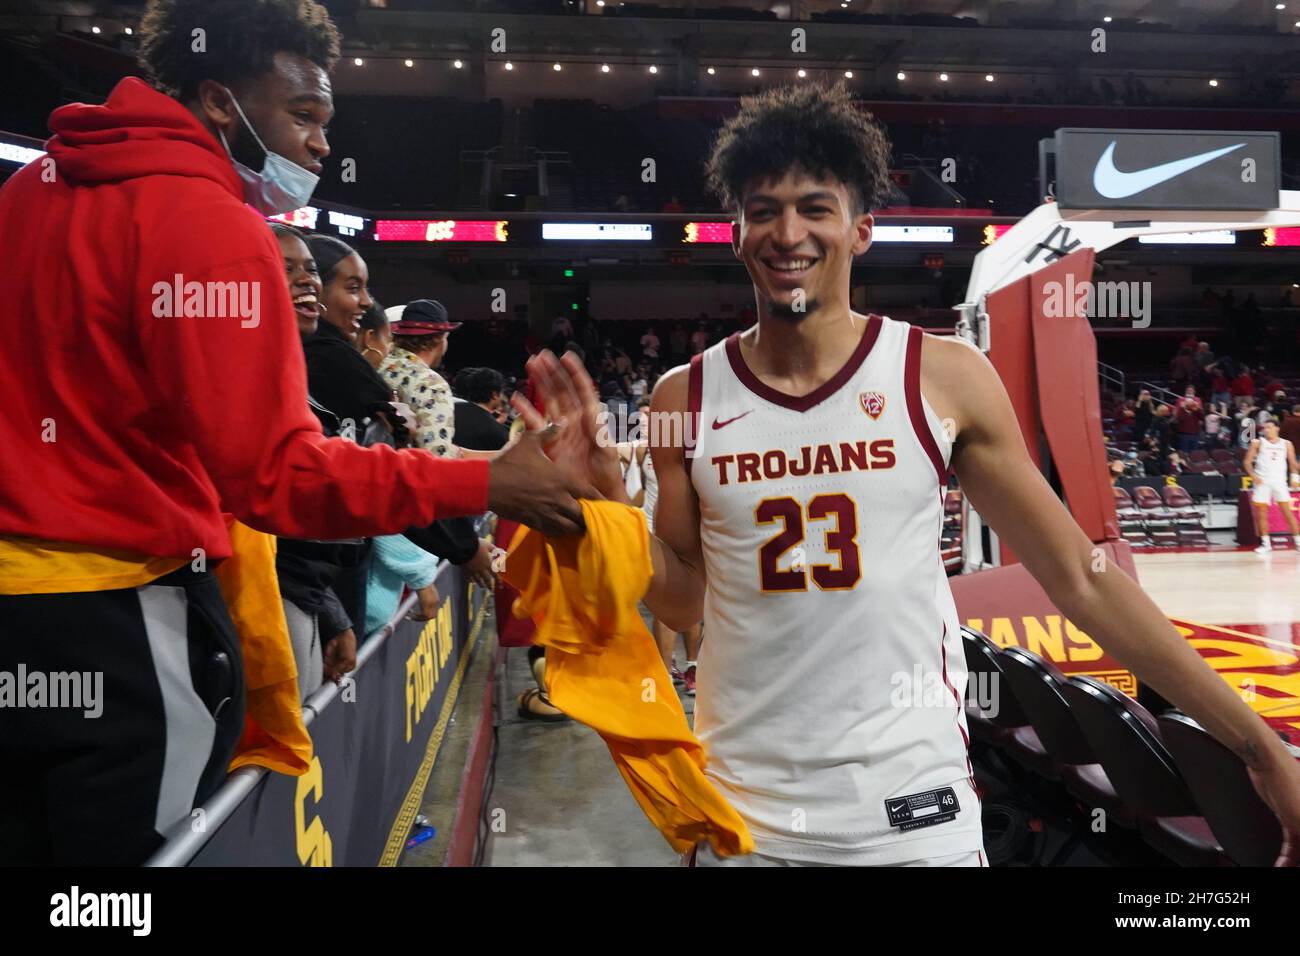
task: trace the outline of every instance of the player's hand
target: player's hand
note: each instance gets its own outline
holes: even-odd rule
[[[1300,762],[1288,753],[1283,753],[1273,760],[1263,769],[1248,768],[1248,773],[1259,795],[1277,816],[1283,829],[1283,842],[1275,866],[1300,866]]]
[[[558,361],[551,352],[544,350],[526,363],[529,377],[535,381],[544,406],[552,420],[562,420],[572,425],[544,443],[546,454],[575,481],[594,486],[603,498],[627,503],[628,499],[623,481],[615,443],[600,422],[601,409],[596,389],[584,366],[573,354],[567,353]],[[511,400],[530,431],[543,430],[548,423],[528,400],[517,391]]]
[[[577,498],[596,498],[600,496],[594,486],[557,467],[543,451],[543,435],[539,432],[526,432],[514,443],[489,462],[488,508],[500,516],[526,525],[549,535],[575,534],[586,530]],[[568,426],[558,422],[550,431],[552,438],[564,432]]]

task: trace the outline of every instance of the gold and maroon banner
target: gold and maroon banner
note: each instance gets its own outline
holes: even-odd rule
[[[949,578],[961,623],[987,635],[1001,647],[1020,646],[1052,661],[1066,674],[1089,674],[1132,696],[1137,696],[1137,680],[1105,651],[1092,638],[1072,623],[1056,608],[1038,583],[1020,563]],[[1131,553],[1126,541],[1098,544],[1098,560],[1122,569],[1136,579]]]

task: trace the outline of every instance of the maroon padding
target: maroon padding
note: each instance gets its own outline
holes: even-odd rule
[[[506,649],[498,647],[494,654],[458,790],[457,809],[452,825],[449,846],[442,865],[450,867],[472,867],[477,847],[478,826],[482,815],[482,805],[487,766],[492,748],[493,706],[496,690],[496,677],[505,659]]]

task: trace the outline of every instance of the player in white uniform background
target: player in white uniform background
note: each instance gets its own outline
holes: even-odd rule
[[[1122,569],[1096,564],[1092,546],[1032,462],[1005,391],[988,359],[968,344],[850,309],[851,266],[870,247],[874,208],[888,195],[888,146],[882,133],[843,91],[808,86],[774,89],[747,100],[719,134],[709,166],[710,183],[734,216],[733,247],[754,284],[758,323],[661,378],[653,393],[652,456],[658,483],[647,607],[673,629],[706,620],[696,709],[709,777],[750,826],[756,852],[722,861],[703,845],[693,855],[697,865],[909,864],[982,866],[979,808],[969,781],[962,708],[965,671],[953,603],[939,554],[944,473],[951,465],[972,505],[1035,577],[1058,609],[1155,690],[1197,720],[1246,762],[1259,792],[1290,832],[1300,832],[1300,768],[1276,735],[1205,662]],[[611,499],[626,500],[615,450],[599,440],[597,393],[578,360],[543,353],[528,362],[550,415],[567,423],[547,448],[552,460]],[[664,439],[694,413],[695,449]],[[545,425],[541,415],[519,402],[531,428]]]
[[[1293,511],[1289,485],[1291,476],[1299,471],[1292,442],[1279,437],[1280,430],[1276,420],[1269,419],[1261,426],[1263,437],[1252,442],[1243,462],[1244,469],[1252,480],[1252,497],[1261,544],[1255,549],[1257,553],[1271,552],[1268,511],[1270,503],[1277,502],[1292,535],[1295,546],[1300,551],[1300,529]]]

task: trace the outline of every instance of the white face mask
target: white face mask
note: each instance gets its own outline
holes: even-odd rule
[[[245,202],[266,216],[286,213],[306,205],[319,181],[318,176],[282,156],[267,149],[230,91],[226,90],[245,125],[265,155],[261,173],[255,172],[234,158],[222,131],[218,130],[219,136],[242,182]]]

